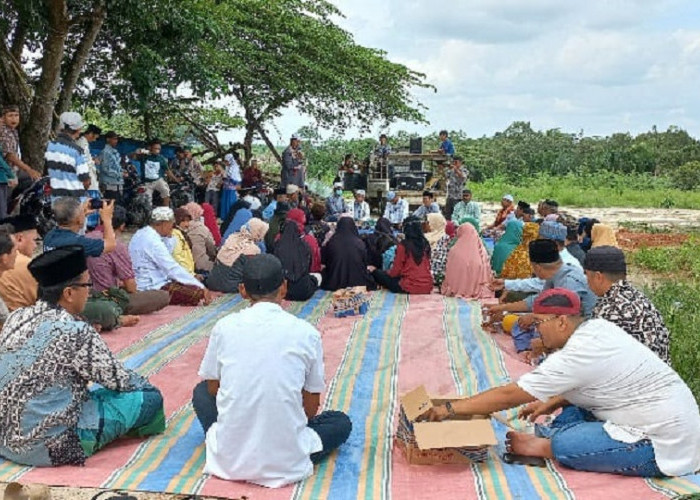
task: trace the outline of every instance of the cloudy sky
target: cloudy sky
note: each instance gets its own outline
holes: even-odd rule
[[[426,74],[428,82],[437,87],[438,93],[420,91],[415,94],[428,108],[429,127],[401,123],[392,126],[389,131],[407,130],[419,133],[440,129],[463,130],[471,136],[491,135],[517,120],[530,121],[535,129],[560,128],[565,131],[583,130],[587,135],[605,135],[618,131],[643,132],[655,125],[661,130],[676,124],[700,138],[700,1],[696,0],[381,0],[332,0],[346,16],[338,23],[352,33],[358,43],[387,51],[389,58]],[[290,111],[275,124],[282,139],[310,121]]]

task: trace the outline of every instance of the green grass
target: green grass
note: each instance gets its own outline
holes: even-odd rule
[[[487,179],[482,182],[470,182],[470,187],[474,193],[475,199],[483,201],[497,201],[506,193],[512,194],[515,198],[533,201],[548,198],[557,200],[561,206],[581,207],[683,208],[690,209],[700,209],[700,191],[683,191],[672,187],[667,178],[638,174],[625,175],[605,173],[586,175],[569,175],[558,177],[540,174],[512,181],[502,177]]]
[[[698,332],[700,325],[700,283],[685,281],[665,281],[647,290],[648,295],[664,317],[665,322],[671,333],[671,359],[673,367],[688,385],[697,400],[700,401],[700,336]]]
[[[700,401],[700,320],[700,254],[696,250],[700,241],[700,237],[694,235],[680,247],[643,248],[629,255],[629,262],[633,265],[645,270],[665,275],[654,284],[646,289],[646,293],[661,313],[671,334],[670,350],[672,366],[688,385],[698,401]]]
[[[680,247],[664,247],[642,248],[631,254],[629,258],[631,264],[639,266],[653,272],[665,274],[671,273],[678,274],[681,280],[692,281],[700,281],[700,255],[697,250],[700,243],[700,237],[693,235]]]

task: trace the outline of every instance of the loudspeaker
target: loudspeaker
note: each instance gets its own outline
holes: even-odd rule
[[[419,138],[411,138],[410,141],[410,148],[409,150],[411,154],[420,154],[423,152],[422,149],[422,138],[418,137]]]
[[[346,173],[343,179],[344,191],[353,191],[359,189],[367,190],[367,176],[362,174],[356,173],[350,174]]]
[[[424,177],[420,176],[410,175],[400,175],[395,178],[396,182],[396,190],[413,191],[422,191],[425,185],[425,181]]]
[[[410,161],[409,171],[413,172],[422,172],[423,168],[423,162],[420,160],[412,160],[414,161]]]

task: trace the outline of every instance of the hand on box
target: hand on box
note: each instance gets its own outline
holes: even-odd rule
[[[446,419],[449,417],[449,413],[445,405],[433,407],[421,416],[420,416],[418,420],[423,421],[438,422]]]

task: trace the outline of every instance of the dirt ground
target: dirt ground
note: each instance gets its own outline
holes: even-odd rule
[[[629,224],[633,226],[639,226],[646,225],[653,228],[674,227],[700,227],[700,210],[677,209],[601,208],[575,208],[561,207],[567,213],[577,218],[584,217],[595,218],[614,227]],[[500,204],[490,203],[482,203],[482,225],[492,223],[496,213],[500,208]]]
[[[110,492],[93,488],[54,487],[49,489],[51,495],[50,500],[90,500],[94,498],[97,500],[108,500],[112,498],[126,500],[119,495],[127,495],[137,500],[182,500],[195,498],[198,500],[218,500],[222,497],[211,497],[167,494],[163,493],[133,492],[128,492],[120,491]],[[6,483],[0,483],[0,494],[4,493]],[[28,500],[49,500],[42,497],[36,499],[32,498]]]

